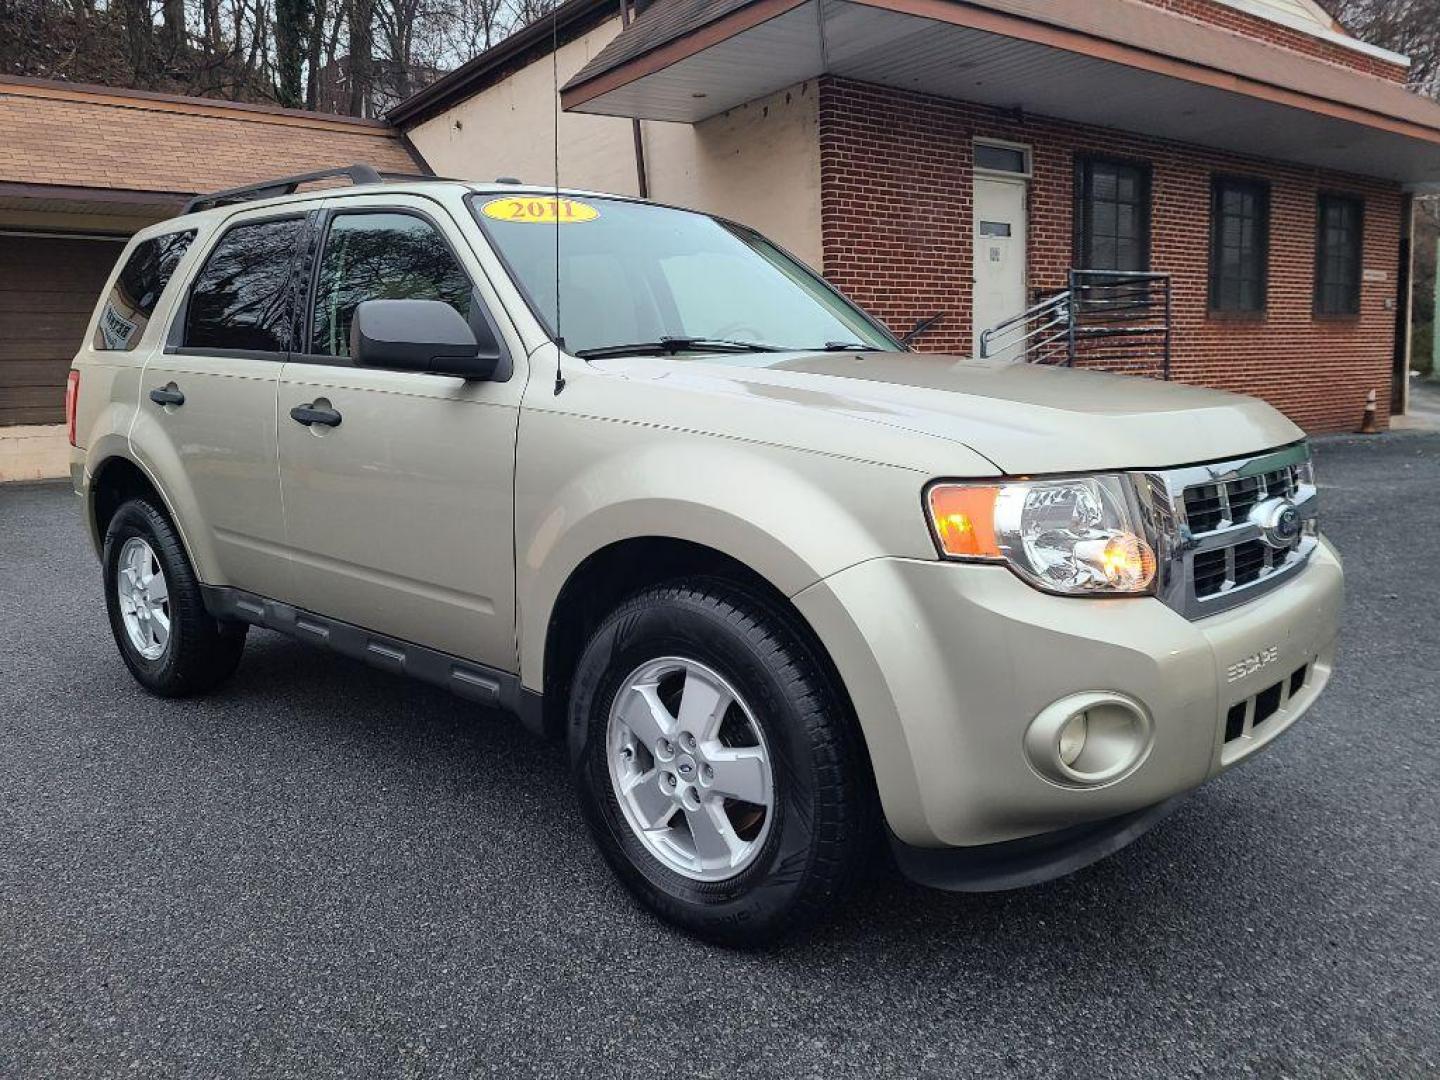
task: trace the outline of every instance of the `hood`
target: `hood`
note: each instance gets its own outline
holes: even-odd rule
[[[1301,439],[1304,432],[1268,404],[1253,398],[1153,379],[1010,362],[980,361],[926,353],[830,352],[826,353],[778,353],[632,358],[594,362],[596,368],[632,378],[664,378],[671,390],[690,383],[692,389],[784,400],[791,405],[822,410],[962,444],[1008,474],[1159,468],[1248,455]]]

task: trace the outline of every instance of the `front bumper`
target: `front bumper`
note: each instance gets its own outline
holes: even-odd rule
[[[921,847],[904,844],[891,834],[891,846],[898,868],[912,881],[938,889],[961,892],[994,892],[1032,886],[1073,873],[1129,845],[1173,812],[1186,798],[1179,794],[1164,802],[1124,815],[1003,842],[969,847]]]
[[[1135,813],[1188,791],[1269,743],[1303,714],[1323,690],[1331,671],[1344,584],[1339,559],[1323,540],[1305,569],[1283,586],[1249,604],[1193,623],[1154,598],[1065,598],[1040,593],[1000,566],[890,559],[868,560],[817,583],[793,598],[830,651],[862,724],[888,826],[899,842],[916,848],[964,847],[1000,843]],[[1066,786],[1040,776],[1027,757],[1023,738],[1033,718],[1062,697],[1090,691],[1118,692],[1142,704],[1151,722],[1152,740],[1141,763],[1117,780],[1091,787]],[[1279,703],[1272,715],[1257,725],[1255,699],[1279,685]],[[1291,691],[1291,677],[1303,667],[1303,683]]]

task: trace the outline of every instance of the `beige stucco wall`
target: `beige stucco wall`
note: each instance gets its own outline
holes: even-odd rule
[[[818,270],[822,268],[820,149],[818,133],[818,92],[814,83],[804,83],[751,102],[695,125],[653,122],[644,124],[648,170],[653,198],[715,213],[751,226],[780,244]]]
[[[656,122],[642,123],[651,199],[728,216],[759,230],[817,268],[821,265],[820,182],[817,93],[813,84],[801,84],[694,125]],[[554,177],[554,124],[558,105],[551,62],[548,56],[407,132],[414,144],[437,174],[484,181],[512,175],[528,183],[550,183]],[[639,193],[630,119],[561,112],[559,120],[561,185],[633,195]],[[618,17],[560,48],[557,74],[562,85],[620,31]]]
[[[0,482],[62,478],[68,475],[69,447],[65,425],[23,425],[0,427]]]

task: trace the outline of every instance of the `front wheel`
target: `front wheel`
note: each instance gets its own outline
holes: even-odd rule
[[[863,860],[873,831],[869,781],[849,717],[815,654],[777,604],[720,582],[701,581],[652,589],[627,601],[602,622],[579,660],[570,705],[569,736],[580,803],[599,847],[623,883],[654,913],[701,936],[735,945],[762,945],[827,912],[849,888]]]

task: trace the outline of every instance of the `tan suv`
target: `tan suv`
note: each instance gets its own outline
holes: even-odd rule
[[[1044,881],[1115,851],[1163,816],[1180,795],[1266,746],[1311,706],[1330,676],[1342,590],[1340,561],[1316,528],[1316,490],[1303,433],[1261,401],[1151,380],[913,353],[798,262],[742,225],[622,197],[437,181],[390,182],[353,167],[354,186],[296,193],[301,177],[209,197],[130,242],[98,307],[71,376],[72,478],[103,565],[110,621],[123,659],[143,686],[166,697],[208,691],[235,671],[249,625],[267,627],[514,714],[536,733],[565,739],[584,816],[615,873],[654,912],[708,937],[741,944],[768,940],[824,914],[887,840],[902,871],[927,885],[981,891]]]

